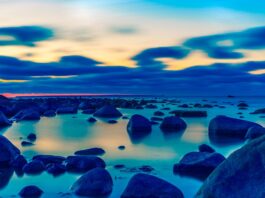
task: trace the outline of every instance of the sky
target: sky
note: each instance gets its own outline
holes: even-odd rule
[[[187,0],[183,1],[169,0],[26,0],[0,0],[0,93],[31,94],[55,93],[128,94],[167,95],[214,95],[262,95],[261,89],[265,89],[265,0]]]

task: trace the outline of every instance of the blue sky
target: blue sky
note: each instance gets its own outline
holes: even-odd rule
[[[253,1],[239,0],[206,0],[202,1],[192,0],[186,1],[164,0],[102,0],[98,1],[86,0],[0,0],[0,65],[0,89],[2,93],[74,93],[157,94],[157,89],[161,90],[158,94],[179,95],[225,95],[235,93],[239,95],[261,95],[259,90],[265,88],[265,3],[260,0]]]

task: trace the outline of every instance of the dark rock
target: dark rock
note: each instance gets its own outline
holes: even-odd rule
[[[20,196],[24,198],[37,198],[41,196],[43,192],[41,189],[36,186],[32,185],[31,186],[27,186],[22,189],[19,193]]]
[[[159,117],[151,117],[151,121],[163,121],[163,118]]]
[[[246,139],[254,139],[259,137],[265,134],[265,128],[261,127],[250,127],[247,132],[245,138]]]
[[[108,123],[111,124],[116,124],[117,122],[117,120],[108,120]]]
[[[225,161],[216,168],[206,180],[196,196],[198,198],[217,198],[230,197],[237,198],[248,197],[263,198],[265,194],[265,189],[264,187],[265,179],[264,175],[265,171],[265,136],[261,137],[251,141],[247,144],[241,148],[232,153]]]
[[[0,136],[0,167],[9,167],[10,163],[16,159],[16,158],[20,153],[19,149],[12,144],[8,139],[1,135]]]
[[[208,177],[211,172],[221,163],[226,159],[220,154],[216,153],[200,152],[191,152],[187,154],[180,160],[180,162],[179,163],[174,165],[174,173],[177,174],[193,177],[200,179],[204,179]]]
[[[30,133],[27,137],[28,140],[32,141],[36,141],[37,137],[36,134],[32,133]]]
[[[207,117],[207,112],[205,111],[191,111],[193,110],[188,111],[180,110],[177,110],[169,112],[172,114],[175,114],[175,116],[182,117]]]
[[[263,109],[258,109],[251,113],[252,114],[265,114],[265,108],[261,108]]]
[[[21,146],[25,147],[27,146],[31,146],[35,145],[31,142],[26,141],[22,141],[21,144]]]
[[[149,104],[145,106],[145,108],[150,109],[156,109],[157,107],[158,106],[151,104]]]
[[[160,129],[165,132],[177,132],[182,131],[186,129],[187,125],[185,122],[185,121],[178,117],[174,116],[168,116],[170,117],[165,117],[163,120],[163,121],[160,126]]]
[[[76,114],[78,110],[77,108],[73,106],[68,106],[70,107],[59,107],[57,110],[57,114]]]
[[[201,144],[199,147],[199,151],[201,152],[205,152],[212,153],[216,151],[213,149],[213,148],[206,144]]]
[[[27,161],[23,155],[17,155],[17,156],[12,162],[12,167],[16,170],[22,170],[23,168],[27,163]]]
[[[109,118],[121,117],[122,115],[116,108],[110,105],[105,105],[94,113],[94,116],[98,117]]]
[[[125,120],[130,118],[127,117],[129,116],[123,116],[122,119],[126,119]]]
[[[90,197],[100,197],[109,195],[112,191],[113,186],[113,182],[109,172],[102,168],[96,168],[89,171],[83,175],[75,182],[71,188],[71,189],[76,195]]]
[[[90,148],[88,149],[80,150],[75,152],[74,154],[77,155],[104,155],[105,153],[105,151],[101,148]]]
[[[5,113],[4,115],[0,110],[0,128],[5,127],[12,125],[12,122],[8,120],[6,116],[5,117]]]
[[[189,108],[189,105],[187,104],[181,104],[183,105],[179,105],[178,107],[183,108]]]
[[[61,156],[49,155],[37,155],[33,157],[33,160],[37,160],[40,161],[46,165],[49,164],[61,164],[65,159],[66,161],[66,158]]]
[[[91,123],[94,123],[98,121],[94,118],[92,117],[91,117],[87,120],[87,121]]]
[[[13,118],[14,120],[19,121],[33,121],[40,120],[40,113],[37,111],[33,109],[26,109],[24,110],[23,110],[17,113]]]
[[[116,164],[118,165],[114,165],[115,170],[116,169],[120,169],[125,168],[125,165],[121,164]]]
[[[146,165],[142,165],[144,166],[139,167],[139,170],[145,172],[150,172],[154,171],[154,168],[150,166]]]
[[[130,180],[126,188],[122,194],[121,198],[170,198],[184,198],[183,194],[182,193],[178,188],[171,184],[166,181],[154,176],[140,173],[135,175],[130,179]]]
[[[24,173],[29,174],[38,174],[42,173],[45,169],[45,166],[43,162],[38,160],[34,160],[30,162],[25,165],[24,164],[23,171]]]
[[[136,114],[130,118],[130,119],[127,126],[127,130],[129,134],[132,139],[136,138],[140,138],[145,136],[151,133],[152,129],[150,121],[146,118],[140,115]]]
[[[86,109],[81,112],[84,114],[91,114],[95,113],[95,109]]]
[[[236,106],[242,108],[247,108],[249,105],[243,102],[240,103]]]
[[[160,111],[156,111],[155,113],[154,111],[154,116],[164,116],[165,114],[164,113]]]
[[[47,110],[49,111],[45,111],[43,114],[44,117],[52,117],[56,116],[56,112],[53,110]]]
[[[120,150],[125,150],[126,147],[123,145],[122,145],[117,148]]]
[[[106,164],[105,163],[101,158],[93,156],[68,156],[65,162],[67,171],[72,172],[79,173],[83,173],[95,168],[105,168]]]
[[[46,167],[46,171],[54,176],[58,176],[66,172],[66,167],[64,165],[60,164],[48,164]]]
[[[227,137],[231,137],[235,138],[244,139],[249,128],[252,127],[261,127],[258,124],[248,121],[237,119],[224,116],[218,116],[214,118],[210,121],[208,132],[209,130],[209,135],[210,139],[223,138]]]

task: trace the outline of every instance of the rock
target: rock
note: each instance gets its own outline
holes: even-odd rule
[[[84,114],[91,114],[95,113],[95,109],[86,109],[81,112]]]
[[[252,114],[265,114],[265,108],[261,108],[263,109],[258,109],[251,113]]]
[[[246,139],[254,139],[259,137],[265,134],[265,128],[261,127],[250,127],[247,132],[245,138]]]
[[[249,105],[243,102],[242,102],[238,104],[237,107],[244,108],[250,107],[249,106]]]
[[[145,108],[150,109],[156,109],[157,107],[158,106],[151,104],[149,104],[145,106]]]
[[[1,135],[0,136],[0,167],[9,167],[9,166],[13,160],[14,161],[19,154],[20,154],[20,150],[11,143],[8,139]]]
[[[32,133],[30,133],[27,137],[28,140],[32,141],[36,141],[37,137],[36,134]]]
[[[221,163],[225,160],[225,157],[220,154],[216,153],[200,152],[190,152],[183,157],[178,164],[175,164],[173,170],[175,174],[179,174],[181,175],[188,176],[204,180],[204,179],[208,177],[211,172]]]
[[[94,123],[98,121],[94,118],[92,117],[91,117],[87,120],[87,121],[91,123]]]
[[[172,114],[175,114],[175,116],[182,117],[207,117],[207,112],[205,111],[195,111],[189,110],[191,111],[180,110],[177,110],[169,112]]]
[[[108,120],[108,123],[111,124],[116,124],[118,122],[115,120]]]
[[[12,167],[16,170],[21,171],[23,168],[27,163],[27,161],[23,155],[17,155],[15,159],[13,160],[11,164],[12,164]]]
[[[252,127],[261,127],[261,126],[255,123],[248,121],[232,118],[224,116],[217,116],[210,121],[209,128],[208,128],[210,140],[211,139],[225,138],[226,137],[244,139],[249,128]]]
[[[120,169],[125,168],[125,165],[121,164],[116,164],[118,165],[114,165],[115,170],[116,169]]]
[[[122,115],[116,108],[110,105],[106,105],[96,111],[93,115],[97,117],[108,118],[110,118],[121,117]]]
[[[165,117],[163,120],[163,121],[160,126],[160,129],[165,132],[177,132],[182,131],[186,129],[187,125],[185,122],[185,121],[178,117],[174,116],[168,116],[170,117]]]
[[[96,148],[91,148],[77,151],[73,154],[77,155],[104,155],[105,153],[105,152],[102,148],[98,148],[94,147]]]
[[[4,113],[3,114],[0,110],[0,128],[5,127],[12,125],[12,122],[8,120]]]
[[[22,141],[21,144],[21,146],[25,147],[27,146],[31,146],[35,145],[31,142],[26,141]]]
[[[178,188],[171,184],[166,181],[154,176],[140,173],[135,175],[130,179],[130,180],[126,188],[123,193],[122,192],[121,198],[151,198],[149,197],[158,198],[184,198],[184,197],[182,193]]]
[[[26,164],[23,168],[23,172],[27,174],[38,174],[42,173],[45,169],[45,166],[43,162],[38,160],[34,160]]]
[[[44,165],[51,164],[61,164],[64,160],[65,162],[66,158],[61,156],[49,155],[37,155],[33,157],[33,160],[37,160],[42,162]]]
[[[261,136],[261,137],[251,141],[247,144],[241,148],[232,153],[225,161],[216,168],[206,180],[196,196],[198,198],[217,198],[230,197],[237,198],[248,197],[263,198],[265,194],[265,189],[264,187],[265,179],[264,175],[265,171],[265,136]]]
[[[151,121],[153,121],[158,122],[156,121],[160,122],[158,121],[163,121],[163,118],[159,117],[151,117]]]
[[[56,112],[53,110],[47,110],[49,111],[45,111],[43,114],[44,117],[52,117],[56,116]]]
[[[125,150],[126,147],[124,145],[120,145],[119,147],[118,145],[118,149],[121,150]]]
[[[83,175],[75,182],[71,188],[71,189],[76,195],[90,197],[101,197],[109,195],[112,191],[113,186],[113,182],[109,172],[102,168],[94,168]]]
[[[140,115],[136,114],[130,118],[130,119],[127,126],[127,130],[131,138],[132,136],[133,140],[135,138],[140,138],[145,136],[151,133],[152,129],[152,127],[150,121],[146,118]]]
[[[77,108],[73,106],[68,106],[70,107],[59,107],[57,110],[57,114],[76,114],[78,110]]]
[[[13,118],[14,120],[19,121],[33,121],[40,120],[40,113],[37,111],[33,109],[24,109],[26,110],[22,110],[16,114]]]
[[[199,147],[199,151],[201,152],[205,152],[212,153],[216,151],[213,149],[213,148],[206,144],[201,144]]]
[[[154,116],[164,116],[165,114],[163,112],[159,111],[155,111],[154,114]]]
[[[41,189],[36,186],[32,185],[28,186],[27,186],[22,189],[19,193],[20,196],[24,198],[37,198],[41,196],[43,192]]]
[[[65,162],[67,171],[72,172],[79,173],[83,173],[95,168],[105,168],[106,164],[105,163],[101,158],[93,156],[68,156]]]
[[[66,172],[66,167],[64,165],[60,164],[48,164],[46,167],[46,171],[54,176],[58,176]]]

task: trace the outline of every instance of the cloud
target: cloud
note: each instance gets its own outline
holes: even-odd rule
[[[38,26],[21,26],[19,27],[4,27],[0,28],[0,46],[16,45],[19,46],[31,46],[29,47],[35,46],[37,42],[44,41],[49,39],[53,37],[53,31],[50,29],[44,27]]]
[[[164,63],[160,61],[157,59],[164,58],[182,59],[184,58],[189,54],[189,50],[179,47],[156,47],[158,48],[153,48],[147,49],[141,52],[132,58],[132,60],[136,61],[139,66],[145,67],[158,68],[163,68],[167,66],[163,64]]]
[[[257,50],[265,48],[265,26],[259,27],[249,29],[239,32],[227,33],[212,35],[197,37],[186,40],[183,44],[185,46],[191,48],[191,50],[201,50],[208,54],[209,57],[219,59],[239,59],[245,56],[242,52],[238,52],[237,50]]]

